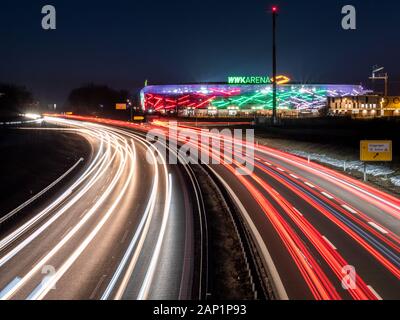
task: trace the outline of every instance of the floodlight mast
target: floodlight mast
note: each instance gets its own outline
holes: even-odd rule
[[[272,117],[272,123],[275,124],[277,123],[277,85],[276,81],[277,73],[277,63],[276,42],[276,20],[277,16],[278,8],[277,6],[273,6],[272,9],[272,51],[273,79],[273,96]]]

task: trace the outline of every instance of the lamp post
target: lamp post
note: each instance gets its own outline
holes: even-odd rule
[[[375,80],[384,80],[385,84],[384,95],[386,98],[388,95],[388,73],[380,74],[377,75],[377,73],[385,69],[382,67],[374,66],[373,69],[372,73],[372,77],[368,78],[374,81]]]
[[[272,123],[275,124],[277,123],[277,80],[276,82],[277,74],[277,69],[276,48],[276,20],[277,16],[278,8],[277,6],[273,6],[272,9],[272,33],[273,31],[272,40],[272,53],[273,81],[273,100],[272,119]]]
[[[133,117],[133,104],[131,100],[129,99],[127,99],[127,105],[130,111],[130,117],[129,121],[132,121]]]

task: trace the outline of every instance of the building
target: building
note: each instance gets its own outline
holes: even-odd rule
[[[400,96],[392,96],[384,97],[377,95],[362,95],[360,96],[334,97],[328,97],[329,114],[335,116],[348,116],[360,118],[389,117],[400,116]]]
[[[159,85],[146,86],[141,91],[141,105],[144,110],[150,112],[159,112],[165,114],[172,113],[184,116],[249,116],[257,114],[268,115],[272,113],[272,84],[263,78],[253,77],[244,78],[236,77],[230,77],[229,83],[205,84]],[[282,84],[278,84],[277,94],[278,108],[278,116],[297,116],[303,114],[318,114],[320,109],[326,107],[328,97],[338,98],[342,97],[364,95],[367,91],[357,85],[314,85]]]

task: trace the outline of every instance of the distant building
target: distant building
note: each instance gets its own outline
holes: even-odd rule
[[[396,116],[400,116],[400,96],[394,96],[384,97],[377,95],[361,95],[359,96],[335,97],[328,97],[328,102],[329,114],[333,116],[349,116],[357,118],[391,117]]]
[[[272,84],[260,84],[257,77],[250,77],[251,82],[243,84],[232,83],[231,77],[227,83],[207,83],[172,85],[153,85],[144,87],[141,91],[141,104],[143,109],[149,113],[156,112],[164,114],[177,114],[183,116],[213,116],[217,117],[232,116],[241,116],[268,115],[272,114]],[[297,117],[303,115],[318,115],[320,110],[327,107],[327,97],[341,97],[362,95],[366,94],[364,88],[358,85],[308,84],[309,85],[295,84],[278,85],[277,94],[278,112],[279,116]],[[238,79],[246,83],[246,78],[239,78]]]

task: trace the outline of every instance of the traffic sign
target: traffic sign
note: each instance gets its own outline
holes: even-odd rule
[[[116,106],[116,110],[127,110],[127,104],[125,103],[117,103]]]
[[[143,116],[134,116],[133,119],[135,121],[144,121],[145,119],[145,117]]]
[[[392,161],[392,141],[388,140],[365,140],[360,142],[360,157],[361,161],[368,162],[388,162]]]

